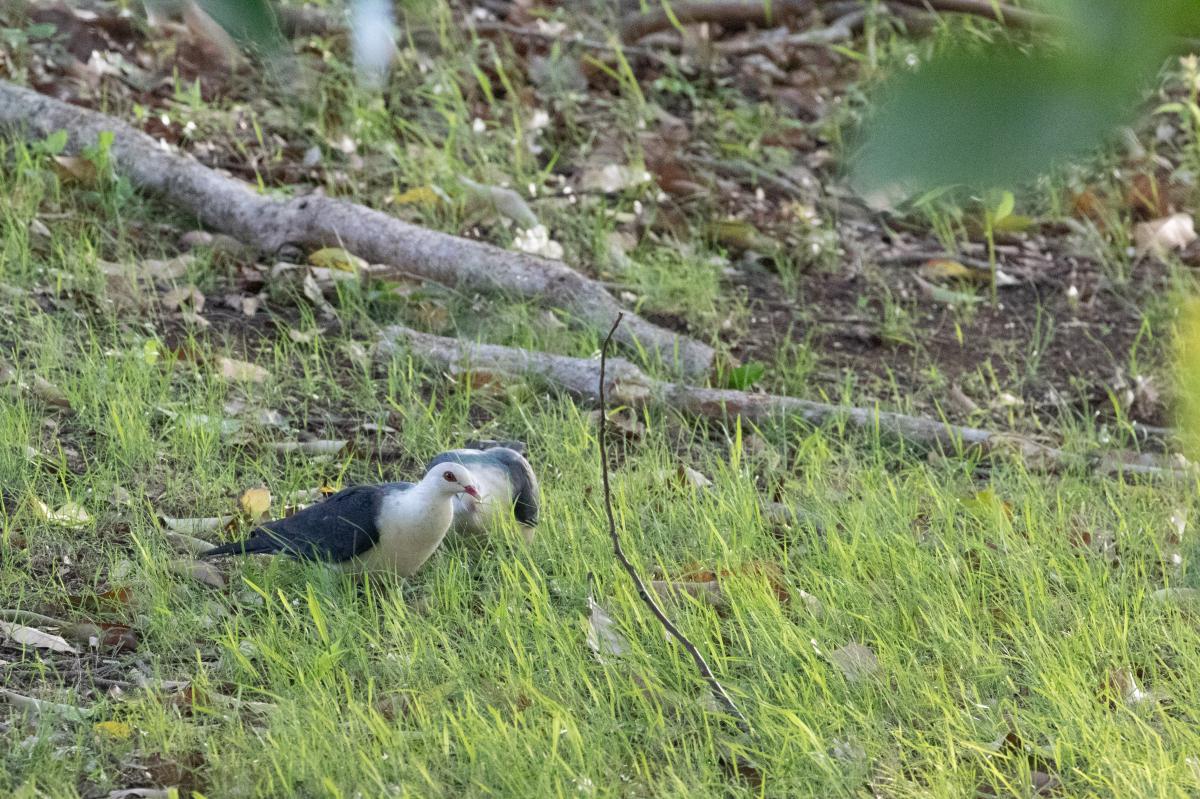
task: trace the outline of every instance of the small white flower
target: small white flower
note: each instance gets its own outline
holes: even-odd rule
[[[472,123],[472,131],[477,134],[483,134],[486,130],[485,122],[480,117],[475,117]]]

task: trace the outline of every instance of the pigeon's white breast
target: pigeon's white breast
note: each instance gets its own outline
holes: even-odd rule
[[[429,503],[415,488],[408,491],[392,493],[382,501],[376,523],[380,534],[378,542],[359,559],[358,569],[370,572],[389,572],[408,577],[416,572],[439,546],[448,530],[452,517],[452,507],[448,497],[438,497]]]

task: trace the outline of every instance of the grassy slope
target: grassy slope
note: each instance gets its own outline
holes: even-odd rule
[[[2,680],[10,689],[93,708],[85,724],[7,715],[0,729],[0,794],[67,796],[140,784],[190,782],[207,796],[528,796],[815,795],[962,796],[986,782],[1002,795],[1028,794],[1029,770],[1051,760],[1070,795],[1171,795],[1197,791],[1197,629],[1188,608],[1151,598],[1164,585],[1194,586],[1192,547],[1170,544],[1171,515],[1195,505],[1190,490],[1027,473],[1005,465],[981,481],[969,462],[928,460],[895,444],[784,425],[757,432],[752,448],[737,433],[651,413],[644,439],[629,443],[613,475],[616,509],[631,554],[644,573],[778,563],[791,591],[787,602],[752,574],[727,580],[728,613],[685,602],[673,611],[755,724],[757,738],[741,740],[707,704],[690,664],[648,616],[610,555],[599,502],[595,429],[583,410],[527,387],[511,402],[470,393],[405,358],[377,371],[355,365],[345,344],[365,340],[372,320],[415,313],[351,291],[342,301],[343,328],[300,344],[268,325],[248,349],[233,325],[195,332],[192,347],[256,360],[273,373],[264,385],[229,385],[204,366],[169,357],[189,335],[157,312],[119,313],[104,305],[94,255],[172,251],[174,235],[142,224],[162,214],[115,189],[59,191],[44,157],[17,155],[4,174],[4,284],[0,339],[20,377],[44,376],[63,389],[75,411],[64,415],[19,391],[0,405],[0,478],[7,500],[0,546],[0,607],[41,608],[74,618],[63,597],[126,584],[135,600],[100,617],[135,624],[142,638],[137,652],[69,661],[3,649]],[[476,434],[525,439],[544,483],[545,518],[534,546],[521,546],[514,531],[489,545],[449,545],[413,581],[362,589],[315,566],[251,563],[236,568],[229,590],[219,592],[165,570],[170,554],[153,514],[206,515],[224,511],[243,488],[264,482],[277,497],[326,482],[405,478],[426,456]],[[374,420],[399,430],[382,438],[402,455],[381,462],[364,432],[359,454],[321,463],[273,454],[261,443],[295,436],[252,427],[242,441],[167,421],[155,408],[220,416],[229,400],[284,412],[296,427],[333,436]],[[500,340],[587,354],[597,343],[590,334],[562,334],[537,311],[433,293],[454,327]],[[681,282],[666,246],[638,257],[630,279],[656,303],[700,324],[738,310],[711,279]],[[136,662],[163,679],[195,680],[197,701],[184,712],[162,695],[113,697],[91,687],[90,673],[128,679]],[[588,573],[596,575],[596,594],[630,642],[629,654],[600,663],[586,645]],[[461,144],[398,161],[398,186],[451,182],[465,161]],[[602,250],[606,209],[558,211],[574,254]],[[26,499],[82,503],[97,521],[82,531],[66,531],[32,518]],[[412,100],[467,129],[472,113],[452,92],[430,92],[437,70]],[[877,653],[878,673],[848,680],[830,654],[853,642]],[[394,133],[378,110],[322,95],[379,141]],[[732,748],[756,762],[767,779],[761,788],[732,779],[718,757]],[[805,509],[806,523],[780,529],[759,510],[768,494]],[[28,239],[29,219],[46,210],[68,213],[48,242]],[[212,706],[203,697],[212,690],[274,705],[263,713]],[[1157,698],[1135,704],[1107,685],[1124,669]],[[534,176],[536,164],[507,161],[504,150],[480,150],[471,160],[512,165],[515,186]],[[714,479],[701,494],[667,477],[681,460]],[[960,503],[987,482],[1012,510]],[[1116,538],[1120,562],[1075,542]],[[288,326],[312,325],[281,299],[277,309]],[[992,751],[1009,730],[1029,751]],[[128,738],[92,726],[106,719],[129,724]],[[30,465],[27,445],[51,455],[49,464]],[[129,506],[109,503],[117,486],[132,494]],[[800,589],[817,597],[820,613],[799,598]],[[430,219],[453,229],[462,219]]]

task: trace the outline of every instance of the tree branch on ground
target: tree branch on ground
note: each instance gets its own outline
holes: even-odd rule
[[[612,506],[607,451],[606,369],[608,353],[614,335],[622,320],[622,315],[618,314],[601,348],[599,375],[597,385],[600,415],[598,432],[604,504],[610,536],[615,556],[634,584],[641,599],[665,629],[688,653],[717,701],[736,721],[742,732],[750,733],[752,727],[712,671],[703,655],[696,646],[667,616],[624,552],[616,526]]]
[[[0,80],[0,125],[28,136],[46,136],[60,130],[67,131],[70,149],[76,152],[95,145],[101,132],[114,133],[111,154],[114,169],[138,188],[190,212],[206,226],[229,235],[266,254],[278,253],[287,245],[311,248],[342,246],[372,263],[389,265],[405,276],[415,276],[465,290],[518,295],[571,311],[580,322],[601,333],[622,308],[601,285],[559,261],[545,259],[413,225],[364,206],[314,193],[285,200],[262,195],[245,183],[212,170],[187,155],[175,152],[124,122],[91,110],[74,106]],[[692,376],[708,374],[714,360],[713,348],[631,314],[618,337],[622,344],[644,348],[654,356]]]
[[[738,417],[757,423],[775,419],[796,418],[814,426],[836,423],[946,452],[974,452],[984,456],[1016,455],[1030,468],[1049,471],[1086,464],[1086,458],[1015,434],[947,423],[939,420],[868,408],[840,406],[787,396],[696,386],[653,379],[626,359],[614,358],[608,359],[604,391],[622,403],[636,407],[657,402],[686,414],[720,420]],[[533,377],[578,399],[599,403],[596,361],[491,344],[473,343],[419,332],[403,326],[390,326],[381,332],[378,352],[387,357],[407,350],[446,369],[468,369],[512,377]],[[1163,477],[1188,476],[1178,469],[1136,464],[1113,470]]]

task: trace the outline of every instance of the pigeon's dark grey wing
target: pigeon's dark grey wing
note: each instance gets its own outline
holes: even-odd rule
[[[426,467],[426,471],[441,463],[451,462],[463,465],[469,469],[482,467],[502,471],[506,477],[516,520],[523,525],[531,527],[536,526],[539,516],[539,492],[537,480],[528,462],[519,452],[507,447],[493,447],[485,450],[463,449],[444,452],[434,457]]]
[[[501,464],[508,472],[514,500],[514,514],[518,522],[529,527],[537,526],[539,516],[539,492],[536,478],[529,463],[521,454],[510,448],[500,447],[484,451],[484,457]]]
[[[367,485],[347,488],[323,501],[289,517],[269,522],[257,528],[248,540],[222,545],[204,553],[204,557],[228,554],[281,553],[299,558],[336,562],[347,561],[363,554],[379,541],[379,532],[376,524],[380,502],[388,492],[410,488],[410,483],[394,483],[381,486]]]

